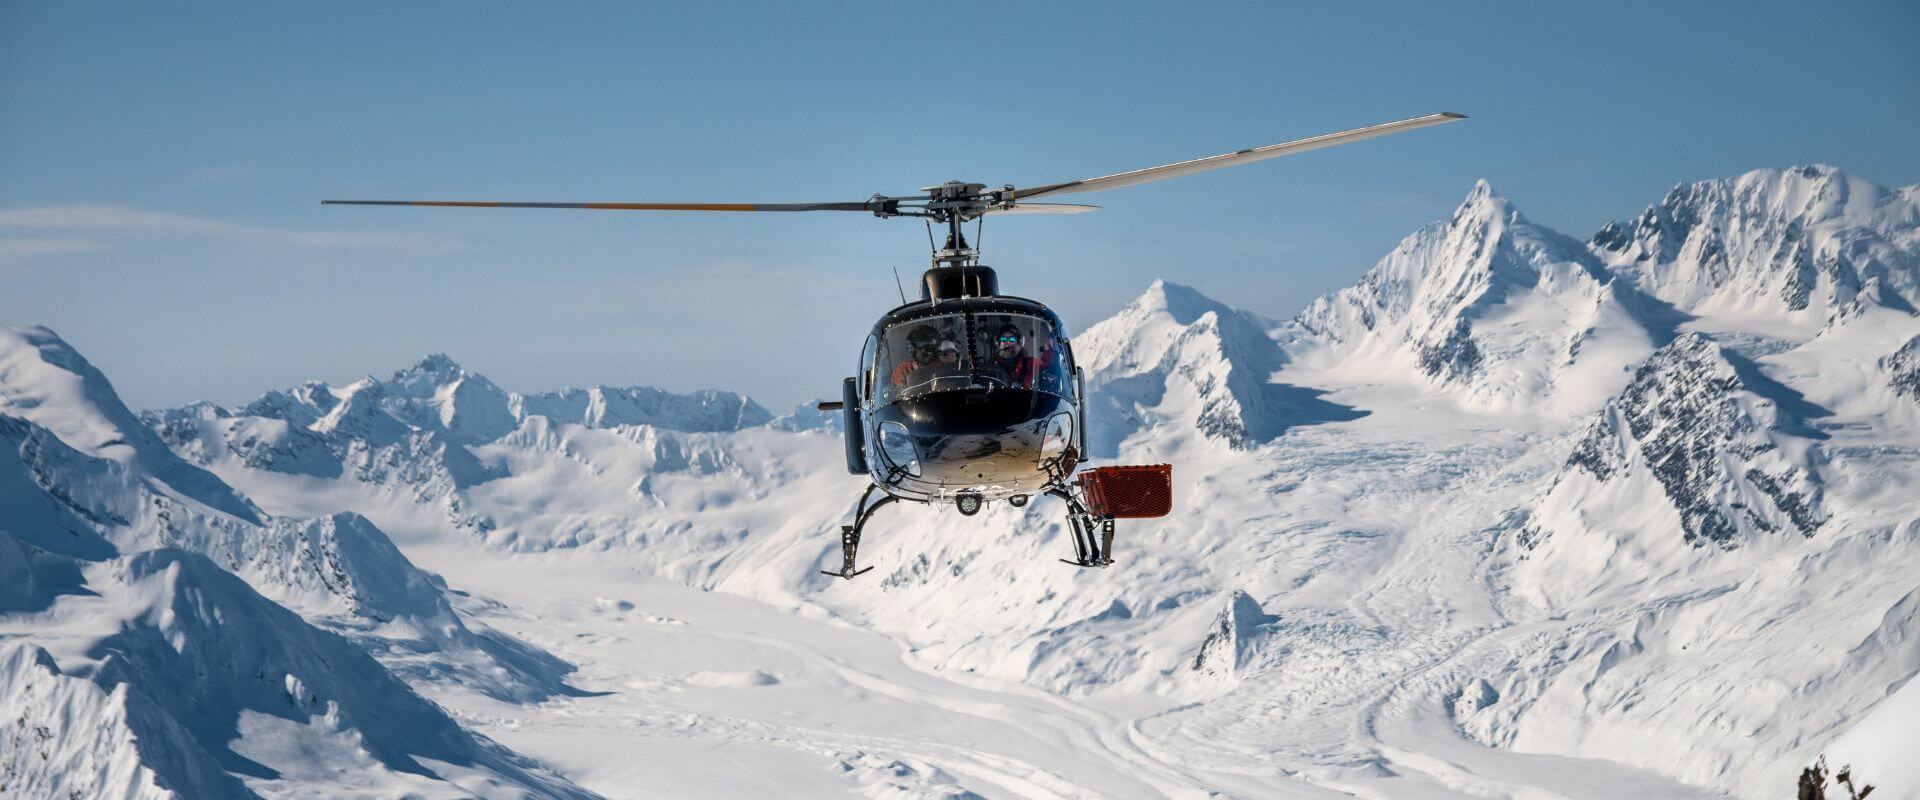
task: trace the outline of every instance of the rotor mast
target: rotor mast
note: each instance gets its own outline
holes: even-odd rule
[[[944,245],[932,251],[932,261],[938,267],[954,267],[977,266],[980,253],[967,242],[963,226],[966,221],[981,217],[989,210],[1001,205],[1000,197],[1003,192],[987,192],[984,184],[952,180],[942,184],[922,189],[928,196],[921,210],[895,213],[923,216],[947,226],[947,234]],[[1009,193],[1014,187],[1009,186],[1005,188]]]

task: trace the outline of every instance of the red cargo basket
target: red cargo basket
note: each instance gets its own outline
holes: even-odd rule
[[[1089,511],[1096,515],[1117,518],[1150,518],[1166,516],[1170,511],[1172,502],[1171,465],[1161,465],[1100,467],[1083,472],[1078,477]]]

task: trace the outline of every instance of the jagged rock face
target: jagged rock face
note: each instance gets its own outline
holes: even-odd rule
[[[1481,367],[1484,360],[1479,347],[1472,337],[1471,323],[1464,318],[1459,320],[1451,332],[1438,342],[1418,345],[1419,367],[1427,374],[1443,380],[1472,377]]]
[[[1814,444],[1800,441],[1797,455],[1782,448],[1784,413],[1771,402],[1752,393],[1718,346],[1700,334],[1686,334],[1659,351],[1639,369],[1623,392],[1605,408],[1571,455],[1566,465],[1604,483],[1638,470],[1655,480],[1678,515],[1687,544],[1735,547],[1744,534],[1787,530],[1811,537],[1828,515],[1820,508],[1820,483],[1812,468]]]
[[[1920,336],[1916,336],[1906,341],[1899,349],[1884,359],[1883,365],[1889,372],[1889,382],[1896,393],[1920,402]]]
[[[1908,197],[1822,165],[1783,170],[1758,170],[1738,177],[1679,186],[1633,221],[1609,224],[1594,236],[1590,246],[1613,268],[1635,280],[1647,292],[1687,311],[1775,314],[1821,322],[1877,281],[1877,302],[1909,309],[1920,294],[1920,241],[1914,233],[1920,210]]]
[[[1414,373],[1434,385],[1458,390],[1472,403],[1495,406],[1538,400],[1549,395],[1574,396],[1589,409],[1606,393],[1587,389],[1651,349],[1647,333],[1615,295],[1608,277],[1581,243],[1529,221],[1482,180],[1446,222],[1434,224],[1408,237],[1355,285],[1317,300],[1292,320],[1291,331],[1301,363],[1347,370],[1351,364],[1372,364],[1383,378]]]

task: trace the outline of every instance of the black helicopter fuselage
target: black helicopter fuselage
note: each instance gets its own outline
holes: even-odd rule
[[[844,385],[849,470],[869,475],[878,488],[900,499],[941,502],[972,493],[984,501],[1039,494],[1067,479],[1081,444],[1081,386],[1059,318],[1043,304],[1029,299],[991,294],[997,287],[990,268],[971,266],[931,270],[923,283],[923,299],[894,308],[876,322],[861,355],[858,373]]]

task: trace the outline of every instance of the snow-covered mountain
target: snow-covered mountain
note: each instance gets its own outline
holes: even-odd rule
[[[444,354],[431,354],[383,381],[369,377],[338,388],[317,382],[267,394],[239,409],[229,411],[229,416],[276,419],[307,430],[385,444],[414,432],[440,433],[460,443],[487,442],[511,432],[526,417],[536,415],[593,428],[643,424],[670,430],[693,431],[729,431],[767,423],[773,416],[750,399],[728,392],[707,390],[681,396],[648,387],[597,387],[531,394],[507,393],[481,374],[466,370]]]
[[[1609,224],[1592,238],[1592,250],[1613,269],[1655,296],[1691,314],[1718,316],[1758,324],[1818,326],[1864,291],[1876,288],[1877,302],[1909,311],[1920,296],[1920,209],[1910,191],[1891,191],[1828,166],[1816,165],[1780,170],[1758,170],[1736,177],[1678,186],[1632,221]]]
[[[1090,453],[1110,457],[1130,433],[1169,424],[1242,450],[1275,439],[1295,420],[1350,414],[1350,410],[1317,399],[1313,392],[1271,381],[1287,357],[1269,334],[1275,323],[1218,303],[1185,286],[1156,280],[1145,293],[1113,316],[1093,326],[1075,339],[1075,358],[1088,375]]]
[[[633,757],[658,772],[681,760],[731,772],[709,749],[750,746],[789,783],[831,773],[850,792],[1043,796],[1318,796],[1781,796],[1819,759],[1888,797],[1920,797],[1886,739],[1908,735],[1920,624],[1920,370],[1916,197],[1815,166],[1677,188],[1637,224],[1611,226],[1585,243],[1532,222],[1481,182],[1448,219],[1416,232],[1351,286],[1275,323],[1164,280],[1072,341],[1087,378],[1092,455],[1101,463],[1175,463],[1175,517],[1121,522],[1114,569],[1071,570],[1057,505],[991,506],[972,519],[917,505],[880,511],[861,550],[873,573],[847,584],[817,574],[838,561],[838,528],[863,482],[843,472],[836,416],[804,407],[775,422],[744,397],[604,388],[519,396],[436,355],[384,381],[295,387],[233,410],[199,405],[142,417],[179,456],[169,467],[256,521],[223,523],[272,545],[226,546],[215,532],[173,538],[336,632],[506,743],[627,792],[659,787],[598,757],[630,729],[659,732]],[[0,498],[22,496],[12,572],[1,554],[0,640],[47,625],[41,614],[85,600],[130,529],[157,530],[156,514],[115,500],[150,473],[72,448],[22,418],[15,439],[69,476],[43,490],[32,464],[0,469]],[[421,667],[346,621],[413,604],[499,625],[579,663],[596,695],[464,697],[443,646]],[[299,554],[335,550],[356,577],[399,563],[381,529],[520,604],[459,597],[430,576],[408,598],[402,576],[319,583]],[[622,599],[623,585],[659,578],[729,600],[702,624]],[[854,647],[845,629],[889,643]],[[908,703],[895,719],[863,710]]]
[[[1654,337],[1634,315],[1632,301],[1580,242],[1531,222],[1481,180],[1446,222],[1433,224],[1409,236],[1355,285],[1315,301],[1292,321],[1289,347],[1303,364],[1386,380],[1416,380],[1457,393],[1468,404],[1489,409],[1530,409],[1545,403],[1558,414],[1589,410],[1615,388],[1622,368],[1646,356]]]
[[[565,781],[465,730],[393,675],[437,676],[505,699],[534,700],[569,691],[561,679],[571,667],[537,649],[459,618],[438,579],[416,568],[370,521],[346,511],[311,520],[272,516],[206,470],[184,463],[126,409],[103,376],[49,329],[0,330],[0,565],[0,707],[8,711],[0,779],[26,796],[247,797],[255,794],[406,791],[453,796],[490,786],[556,795],[585,795]]]
[[[202,466],[233,458],[255,470],[327,481],[341,481],[378,489],[401,501],[438,503],[447,517],[478,525],[462,516],[456,493],[507,474],[475,457],[473,447],[511,435],[530,419],[576,424],[591,429],[645,426],[656,430],[693,432],[730,431],[767,424],[773,416],[751,400],[732,393],[708,390],[682,396],[647,387],[597,387],[527,395],[505,392],[484,376],[464,369],[443,354],[433,354],[383,380],[368,377],[339,388],[318,381],[266,394],[241,408],[227,409],[204,403],[145,414],[144,421],[184,456]]]
[[[1562,529],[1641,539],[1644,531],[1679,528],[1685,545],[1731,548],[1754,536],[1785,531],[1810,538],[1830,515],[1823,507],[1818,464],[1826,460],[1817,443],[1827,437],[1750,389],[1725,351],[1702,335],[1689,332],[1643,361],[1625,390],[1608,404],[1568,459],[1568,471],[1558,479],[1534,518],[1524,544],[1533,547]]]

